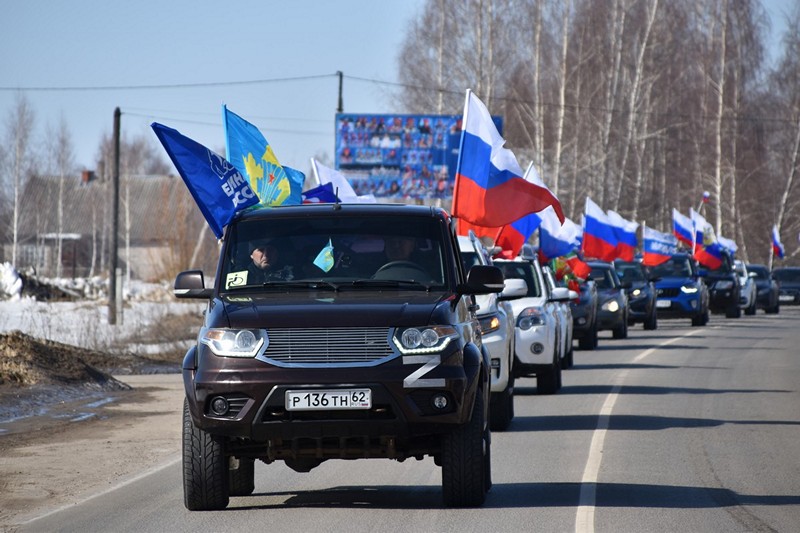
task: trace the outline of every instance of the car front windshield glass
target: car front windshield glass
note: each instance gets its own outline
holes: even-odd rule
[[[687,258],[673,258],[655,267],[654,266],[652,272],[654,276],[663,278],[668,277],[673,277],[686,278],[691,276],[692,270]]]
[[[617,264],[616,268],[618,276],[622,281],[636,281],[638,282],[646,280],[642,267],[636,264]]]
[[[612,272],[610,270],[603,268],[594,268],[591,273],[592,277],[595,281],[598,289],[611,289],[616,288],[615,280],[614,280]]]
[[[800,282],[800,269],[796,270],[785,270],[779,269],[774,271],[774,277],[778,280],[784,282]]]
[[[408,289],[416,284],[425,289],[443,287],[447,281],[448,267],[443,255],[442,230],[434,218],[389,216],[371,217],[314,216],[308,217],[258,219],[242,220],[230,230],[220,276],[221,290],[231,291],[254,287],[273,288],[278,287],[374,290],[380,284]]]
[[[534,273],[534,267],[532,263],[524,261],[514,261],[504,262],[498,261],[493,264],[503,272],[505,278],[518,279],[522,279],[526,282],[528,290],[526,294],[527,297],[542,297],[542,290],[539,284],[539,279]]]

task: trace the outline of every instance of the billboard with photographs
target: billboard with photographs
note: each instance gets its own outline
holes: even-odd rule
[[[373,194],[378,198],[388,198],[397,201],[442,199],[447,200],[452,198],[461,134],[462,115],[363,114],[336,114],[335,167],[347,177],[358,195]],[[492,117],[498,130],[502,135],[502,117]]]

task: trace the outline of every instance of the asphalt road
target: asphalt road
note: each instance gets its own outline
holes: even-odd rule
[[[800,522],[800,309],[783,307],[780,314],[727,319],[714,315],[707,327],[691,328],[688,320],[660,320],[658,331],[644,332],[639,325],[630,329],[628,340],[612,340],[608,332],[602,333],[597,351],[575,351],[575,368],[564,373],[562,390],[554,396],[537,396],[534,379],[518,380],[515,417],[509,431],[493,434],[492,462],[494,486],[483,508],[458,510],[441,507],[440,472],[431,459],[398,463],[386,460],[329,461],[307,474],[296,473],[281,464],[256,464],[256,488],[254,496],[233,498],[227,511],[190,513],[183,507],[180,464],[174,462],[121,487],[21,526],[20,531],[300,531],[304,532],[471,531],[798,531]]]

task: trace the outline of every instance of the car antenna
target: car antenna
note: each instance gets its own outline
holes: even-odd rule
[[[334,194],[336,199],[335,202],[334,206],[334,210],[340,210],[341,208],[340,200],[338,194],[339,188],[337,185],[334,190]]]

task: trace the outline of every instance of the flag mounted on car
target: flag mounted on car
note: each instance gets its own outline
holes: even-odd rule
[[[553,207],[560,221],[564,220],[560,202],[543,184],[532,176],[526,179],[513,153],[503,146],[505,141],[499,133],[487,108],[471,91],[467,89],[463,120],[463,128],[457,166],[452,210],[453,216],[479,226],[497,228],[513,222],[531,213],[540,212],[549,206]]]
[[[783,245],[780,240],[780,235],[778,229],[775,224],[772,229],[772,250],[774,255],[779,258],[783,259],[785,255],[785,250]]]
[[[634,260],[635,250],[638,244],[637,233],[639,224],[624,218],[616,212],[608,209],[607,214],[608,218],[614,229],[614,233],[617,239],[616,257],[629,262]]]
[[[672,212],[673,234],[679,241],[687,246],[691,249],[694,247],[695,241],[694,223],[690,218],[680,213],[677,209],[673,208]]]
[[[305,178],[303,173],[289,167],[282,166],[278,161],[271,147],[261,132],[255,126],[231,111],[223,104],[222,109],[226,143],[226,154],[228,159],[249,181],[251,188],[256,192],[261,206],[296,205],[302,203],[302,191]]]
[[[617,257],[617,247],[618,241],[613,226],[608,217],[599,206],[588,197],[586,199],[584,226],[582,248],[584,256],[588,258],[595,258],[604,261],[611,261]]]
[[[671,256],[677,252],[677,248],[678,240],[674,235],[663,233],[646,226],[643,229],[643,250],[642,263],[647,266],[655,266],[663,263],[670,259]]]
[[[223,157],[175,130],[154,122],[151,126],[175,166],[217,239],[222,237],[224,228],[232,219],[236,212],[258,203],[258,198],[243,175]]]

